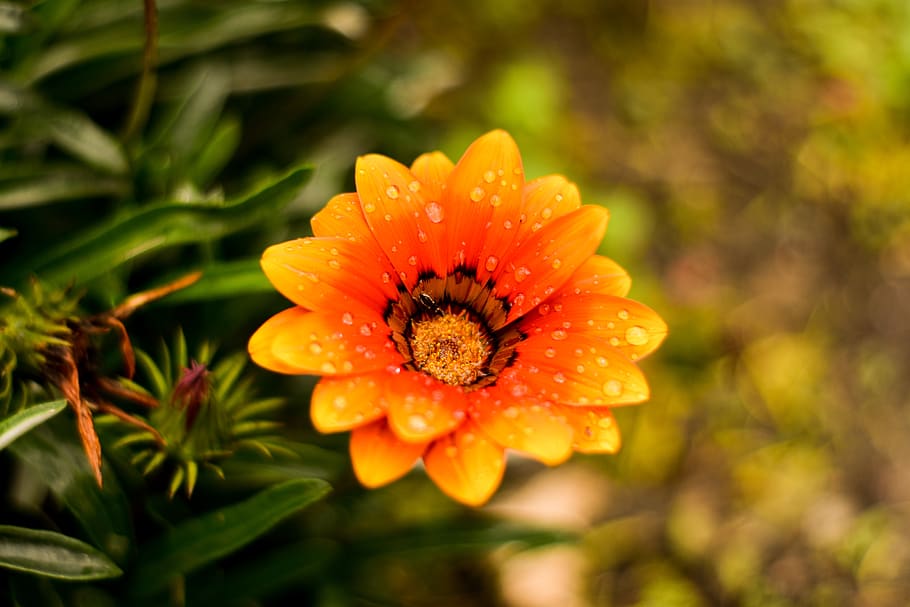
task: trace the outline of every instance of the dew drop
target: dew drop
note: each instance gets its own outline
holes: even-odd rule
[[[308,348],[311,353],[315,355],[322,353],[323,349],[321,345],[317,342],[311,342]]]
[[[437,203],[431,201],[424,206],[424,211],[431,222],[436,223],[442,222],[444,218],[444,212],[442,206]]]
[[[382,283],[386,283],[386,284],[390,282],[391,278],[390,274],[388,272],[384,272],[381,276]]]
[[[602,429],[608,429],[612,427],[613,423],[612,418],[608,417],[604,417],[599,420],[597,425]]]
[[[516,397],[520,397],[526,395],[528,391],[528,386],[524,384],[516,384],[511,387],[511,394]]]
[[[491,170],[487,170],[483,175],[483,180],[488,183],[493,183],[493,182],[496,178],[496,174],[495,172]]]
[[[418,229],[417,235],[419,242],[423,243],[427,242],[428,238],[428,236],[426,232],[421,229]]]
[[[507,407],[503,412],[504,416],[508,418],[513,419],[517,418],[519,413],[517,407]]]
[[[485,190],[479,187],[475,187],[469,194],[471,201],[478,202],[483,199],[486,194]]]
[[[408,427],[415,432],[423,432],[427,430],[428,426],[427,420],[421,415],[415,414],[408,417],[407,422]]]
[[[542,218],[546,220],[547,219],[551,218],[553,213],[552,209],[548,207],[544,207],[546,208],[542,209],[540,214]]]
[[[376,207],[374,203],[367,201],[363,203],[363,210],[367,213],[371,213],[375,211]]]
[[[541,315],[545,315],[549,314],[551,310],[549,304],[541,304],[538,309],[538,310]]]
[[[399,188],[395,185],[389,185],[386,190],[386,195],[391,199],[397,199],[399,196]]]
[[[620,339],[614,336],[610,338],[609,342],[611,346],[616,347],[620,345]]]
[[[333,404],[335,408],[341,410],[345,408],[348,404],[347,398],[343,395],[337,395],[333,400]]]
[[[498,264],[499,260],[496,256],[489,256],[486,260],[485,265],[485,269],[490,272],[494,271]]]
[[[520,266],[515,270],[514,274],[514,278],[517,283],[523,282],[531,273],[529,269],[524,266]]]
[[[352,325],[353,323],[353,317],[351,313],[349,312],[344,312],[342,315],[342,322],[346,325]]]
[[[350,373],[353,369],[353,364],[350,360],[346,360],[342,362],[342,368],[343,372],[348,373]]]
[[[596,364],[601,367],[607,367],[609,363],[607,359],[602,356],[600,356],[595,359]]]
[[[559,269],[561,266],[561,260],[557,258],[552,261],[551,266],[554,269]]]
[[[568,335],[566,331],[561,329],[557,329],[551,332],[551,338],[558,341],[565,340]]]
[[[628,320],[629,316],[629,311],[625,309],[623,309],[618,312],[617,316],[622,320]]]
[[[503,222],[503,226],[506,230],[510,230],[513,226],[513,222],[512,221],[507,219]]]
[[[556,350],[551,347],[546,349],[544,353],[547,358],[555,358],[556,354]]]
[[[341,268],[341,266],[340,262],[336,259],[330,259],[327,263],[330,268],[337,270]]]
[[[415,180],[411,181],[408,185],[408,190],[413,193],[417,193],[420,189],[420,185],[419,181]]]
[[[561,384],[565,383],[566,379],[565,375],[560,372],[558,372],[553,375],[553,381],[559,384]]]
[[[576,367],[576,371],[580,374],[584,373],[585,369],[584,365],[580,364],[579,363]]]
[[[360,330],[361,335],[368,336],[372,335],[372,329],[369,324],[365,323],[361,325]]]
[[[641,346],[647,344],[649,337],[647,332],[642,326],[635,326],[627,328],[625,336],[628,343],[634,346]]]
[[[606,396],[616,397],[622,394],[623,388],[622,384],[619,380],[611,379],[603,384],[603,391]]]
[[[393,218],[391,214],[387,213],[383,217],[386,222],[391,222],[392,218]]]
[[[335,364],[329,361],[327,361],[322,363],[320,370],[324,373],[334,373],[338,370]]]
[[[499,195],[494,194],[490,198],[490,205],[494,207],[499,207],[501,204],[501,199]]]
[[[408,264],[412,266],[416,266],[418,261],[417,257],[412,255],[408,259]]]

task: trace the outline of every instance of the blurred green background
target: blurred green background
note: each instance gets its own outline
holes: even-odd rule
[[[188,576],[155,604],[482,605],[512,606],[910,605],[910,94],[910,4],[903,0],[500,0],[496,2],[160,0],[157,80],[146,110],[134,101],[142,68],[143,12],[140,0],[45,1],[0,5],[0,284],[20,287],[33,272],[62,284],[76,277],[87,312],[102,312],[132,293],[198,268],[216,268],[224,279],[142,308],[127,324],[135,345],[152,352],[181,325],[192,345],[211,339],[226,353],[242,350],[251,331],[285,304],[256,273],[255,258],[267,244],[308,233],[308,219],[335,193],[352,190],[355,156],[378,151],[407,163],[424,151],[441,148],[455,160],[473,138],[495,127],[508,129],[520,145],[529,177],[560,172],[579,184],[584,202],[609,207],[612,220],[601,251],[631,271],[634,297],[659,311],[671,328],[664,346],[642,364],[654,392],[648,404],[616,411],[625,444],[618,456],[578,456],[554,470],[525,460],[510,461],[503,489],[482,512],[469,512],[443,498],[421,472],[373,493],[358,489],[345,461],[345,436],[317,436],[308,426],[306,407],[313,380],[255,372],[258,393],[288,397],[285,433],[313,450],[288,463],[225,462],[227,481],[202,476],[194,498],[168,501],[155,481],[124,483],[139,538],[247,496],[252,488],[307,474],[330,480],[334,493],[243,549]],[[180,237],[126,230],[118,221],[161,201],[199,205],[241,200],[304,164],[315,167],[305,187],[273,209],[217,219],[188,218]],[[1,522],[57,529],[90,540],[56,499],[24,479],[21,457],[0,452]],[[8,598],[52,596],[52,604],[128,604],[132,577],[89,585],[38,582],[22,574]],[[65,414],[55,421],[75,437]]]

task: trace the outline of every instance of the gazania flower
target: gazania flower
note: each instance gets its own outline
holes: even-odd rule
[[[311,220],[314,236],[274,245],[265,251],[261,265],[273,285],[296,305],[272,317],[252,336],[248,348],[255,363],[277,372],[324,375],[312,393],[311,414],[315,427],[322,432],[351,431],[350,450],[355,474],[366,487],[378,487],[405,475],[421,457],[428,474],[446,494],[466,504],[481,505],[495,492],[503,477],[506,449],[519,451],[552,466],[567,459],[573,451],[615,453],[621,441],[610,407],[646,401],[650,393],[646,381],[635,362],[654,350],[666,334],[666,325],[650,308],[625,298],[631,282],[626,272],[611,260],[595,254],[607,227],[608,213],[603,207],[582,205],[577,187],[559,175],[526,181],[518,148],[507,132],[493,131],[476,140],[455,165],[439,151],[420,156],[410,168],[381,155],[362,156],[356,164],[356,193],[337,195]]]

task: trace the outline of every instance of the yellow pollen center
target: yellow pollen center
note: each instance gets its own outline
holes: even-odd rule
[[[409,341],[414,362],[417,368],[443,382],[452,385],[471,385],[483,374],[483,369],[491,353],[491,343],[483,328],[466,314],[446,314],[412,322]]]

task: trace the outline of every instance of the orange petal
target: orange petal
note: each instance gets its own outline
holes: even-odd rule
[[[501,482],[505,466],[504,450],[474,424],[466,423],[457,431],[434,442],[424,456],[427,473],[442,491],[454,499],[468,505],[479,506],[486,502],[496,490]]]
[[[606,295],[568,295],[548,300],[520,319],[520,326],[525,335],[547,334],[563,328],[569,334],[584,333],[601,339],[633,361],[639,360],[654,351],[664,339],[667,333],[666,323],[650,308],[633,300]]]
[[[409,443],[400,441],[390,429],[385,420],[381,420],[353,430],[350,441],[350,453],[355,474],[360,482],[368,488],[375,488],[389,483],[406,474],[426,449],[427,443]]]
[[[617,453],[621,446],[621,438],[618,426],[609,408],[605,407],[589,407],[557,406],[553,410],[558,413],[573,430],[573,448],[577,451],[584,453]]]
[[[421,183],[421,191],[425,200],[440,203],[442,196],[443,187],[452,171],[454,166],[451,160],[440,151],[426,153],[417,158],[411,166],[411,172]]]
[[[350,430],[385,416],[387,407],[387,403],[381,388],[386,371],[381,372],[347,377],[325,377],[319,381],[312,393],[310,414],[314,427],[323,434]]]
[[[575,210],[581,206],[580,194],[576,186],[561,175],[550,175],[533,180],[525,185],[523,193],[523,206],[522,210],[524,217],[517,228],[516,244],[520,245],[532,234],[548,223]]]
[[[378,257],[364,245],[341,238],[322,237],[298,239],[270,246],[262,255],[261,265],[266,275],[279,292],[295,303],[306,308],[319,311],[330,310],[351,311],[355,308],[362,310],[380,312],[384,310],[389,299],[397,299],[398,295],[391,274],[392,270],[386,259]]]
[[[614,261],[604,256],[594,255],[583,262],[566,283],[558,290],[556,295],[602,294],[623,297],[627,295],[631,286],[631,279],[627,272]]]
[[[531,335],[517,346],[518,359],[500,375],[499,382],[509,386],[513,395],[524,386],[530,396],[563,404],[590,405],[612,405],[638,403],[649,398],[649,389],[644,376],[635,364],[616,350],[594,336],[569,332],[562,329],[556,329],[550,332]]]
[[[443,195],[443,204],[448,224],[448,270],[463,265],[476,268],[485,274],[488,254],[482,257],[484,244],[488,241],[487,231],[492,227],[494,214],[497,225],[509,218],[518,225],[522,191],[524,186],[524,176],[520,154],[517,146],[509,134],[501,130],[496,130],[482,136],[472,143],[454,168],[448,180],[446,190]]]
[[[362,212],[359,198],[356,193],[345,193],[334,196],[323,209],[316,213],[311,219],[311,226],[315,237],[339,237],[358,242],[376,242]]]
[[[379,315],[363,313],[312,312],[296,307],[279,313],[268,320],[252,336],[248,346],[251,357],[259,365],[279,372],[321,375],[344,375],[374,371],[402,364],[401,355],[389,337],[389,329]]]
[[[389,406],[388,417],[390,426],[399,438],[408,442],[425,442],[451,432],[464,421],[467,407],[467,400],[461,388],[448,385],[422,373],[405,371],[397,375],[390,375],[385,382],[384,389]]]
[[[494,388],[476,391],[472,395],[471,417],[483,431],[502,446],[523,452],[549,465],[556,465],[568,459],[572,452],[572,431],[554,411],[548,403],[542,403],[532,399],[516,399]]]
[[[357,158],[355,179],[358,193],[366,220],[379,244],[397,272],[403,284],[409,289],[413,287],[422,272],[432,272],[442,277],[445,268],[442,260],[444,225],[434,214],[434,205],[426,203],[421,190],[421,182],[403,165],[384,156],[373,154]]]
[[[580,208],[553,221],[535,233],[508,259],[504,260],[495,276],[494,293],[499,297],[507,297],[512,305],[506,321],[514,320],[549,297],[566,282],[574,272],[598,247],[606,229],[608,214],[605,208],[587,205]]]

